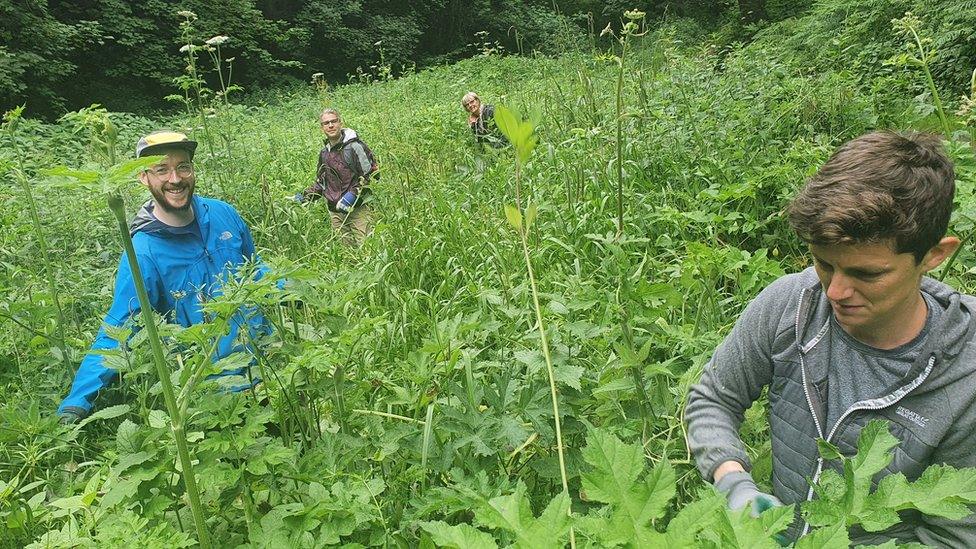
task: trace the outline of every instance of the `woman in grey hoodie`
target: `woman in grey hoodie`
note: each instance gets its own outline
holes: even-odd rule
[[[976,300],[924,275],[944,262],[960,245],[959,239],[946,234],[954,196],[954,171],[936,135],[874,132],[845,143],[807,183],[788,208],[789,223],[810,248],[814,266],[775,281],[750,303],[707,365],[700,382],[691,388],[687,405],[688,441],[701,474],[727,495],[730,507],[799,504],[814,497],[808,478],[817,481],[825,468],[837,466],[819,457],[816,440],[822,438],[838,446],[845,455],[854,455],[860,430],[872,419],[886,419],[899,443],[887,468],[873,480],[899,472],[914,481],[929,464],[976,467],[976,345]],[[900,523],[879,534],[853,529],[850,533],[853,544],[879,543],[890,539],[948,547],[976,547],[976,521],[972,515],[960,520],[947,520],[904,510]],[[772,494],[761,494],[749,473],[751,465],[738,433],[744,414],[764,389],[768,387],[772,457]],[[798,514],[786,534],[792,540],[809,530]]]

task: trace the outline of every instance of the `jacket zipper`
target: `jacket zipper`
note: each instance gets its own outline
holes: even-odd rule
[[[842,414],[834,424],[826,437],[817,415],[814,409],[809,391],[803,352],[800,348],[800,363],[804,394],[818,433],[823,440],[829,442],[842,422],[851,414],[857,411],[866,410],[875,411],[890,407],[898,402],[922,383],[928,376],[934,366],[935,356],[930,356],[926,368],[915,380],[888,396],[855,403]],[[819,480],[822,473],[824,461],[822,457],[818,455],[817,464],[813,478],[807,494],[806,501],[812,500],[814,493],[813,487]],[[800,308],[798,305],[795,328],[797,336],[797,344],[799,349],[799,322]],[[810,531],[810,525],[804,521],[803,529],[800,535],[804,536]],[[805,296],[805,290],[801,295],[801,303]]]

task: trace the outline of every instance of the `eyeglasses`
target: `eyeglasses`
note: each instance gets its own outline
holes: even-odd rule
[[[189,163],[181,163],[174,168],[163,165],[158,165],[148,168],[146,171],[151,173],[157,177],[162,178],[167,178],[174,170],[179,177],[186,177],[192,175],[194,171],[193,165]]]
[[[339,119],[331,119],[329,120],[325,120],[320,122],[321,126],[326,126],[338,124],[340,122]]]

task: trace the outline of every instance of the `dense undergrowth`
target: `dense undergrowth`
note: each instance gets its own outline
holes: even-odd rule
[[[807,266],[803,248],[779,215],[787,199],[839,143],[873,128],[940,128],[929,96],[905,92],[926,87],[921,69],[906,63],[866,75],[857,63],[812,71],[760,43],[729,53],[683,43],[667,30],[634,38],[624,62],[620,110],[616,101],[618,66],[607,56],[483,57],[385,82],[283,93],[262,106],[223,105],[201,126],[199,118],[162,121],[113,114],[122,156],[139,135],[164,124],[200,138],[197,193],[231,201],[249,223],[264,260],[290,282],[283,293],[270,278],[229,288],[220,308],[246,301],[264,307],[277,326],[257,360],[265,382],[253,395],[222,395],[212,383],[195,388],[186,425],[211,540],[218,546],[565,546],[660,545],[760,546],[790,522],[789,509],[754,520],[728,513],[701,481],[685,445],[681,417],[687,388],[746,302],[775,277]],[[120,249],[103,196],[45,175],[45,168],[99,163],[97,109],[50,126],[24,120],[5,126],[2,166],[12,182],[0,187],[0,320],[0,545],[176,547],[197,543],[146,338],[137,335],[114,361],[126,372],[122,383],[99,398],[101,411],[79,428],[60,428],[53,413],[107,308]],[[378,155],[382,176],[375,184],[378,224],[362,250],[343,248],[332,234],[324,206],[295,204],[288,197],[308,185],[321,142],[315,117],[324,105],[334,106]],[[558,393],[569,493],[562,492],[546,363],[521,241],[503,211],[516,202],[516,151],[475,148],[458,101],[466,90],[535,117],[539,143],[519,172],[519,206],[538,209],[526,237]],[[974,165],[965,118],[951,116],[957,94],[946,100],[961,203],[952,228],[967,239],[974,229]],[[756,477],[768,480],[769,446],[761,405],[748,413],[742,436],[756,459]],[[180,386],[199,348],[189,335],[169,330],[168,358]],[[973,290],[973,250],[968,244],[944,274],[957,288]],[[24,193],[35,198],[52,264],[45,269]],[[623,210],[618,212],[617,119],[621,124]],[[846,546],[836,526],[805,542]],[[126,191],[128,212],[134,212],[146,195],[136,183]],[[881,427],[874,430],[877,456],[887,450]],[[295,298],[305,307],[278,306]]]

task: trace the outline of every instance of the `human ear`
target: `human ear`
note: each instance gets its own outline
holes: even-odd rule
[[[923,259],[922,264],[926,272],[934,269],[937,267],[957,250],[961,244],[959,238],[954,236],[947,236],[942,238],[939,242],[928,251]]]

